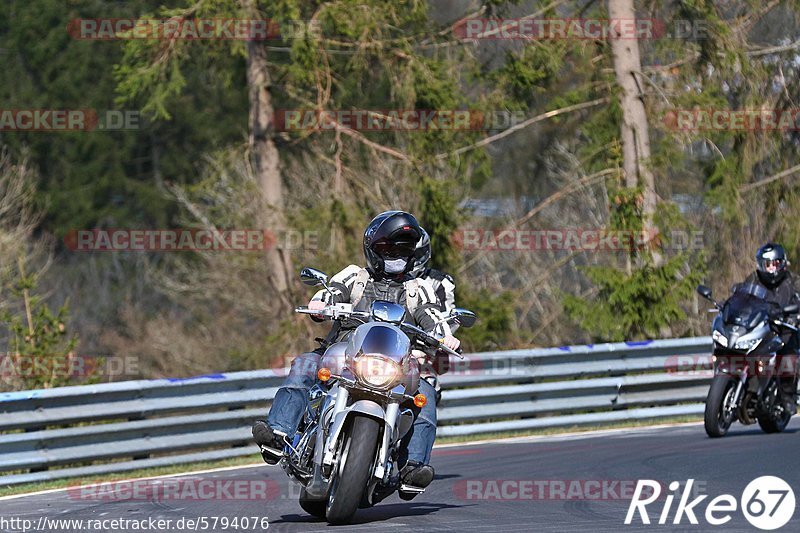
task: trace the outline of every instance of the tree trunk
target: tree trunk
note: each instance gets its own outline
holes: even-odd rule
[[[620,100],[622,113],[621,134],[623,157],[623,168],[627,187],[641,186],[643,190],[643,228],[649,237],[653,235],[652,219],[655,212],[657,198],[655,190],[654,177],[648,166],[650,155],[649,131],[640,77],[641,65],[638,39],[625,35],[620,38],[611,37],[610,41],[617,83],[622,90]],[[608,0],[609,19],[613,21],[624,20],[632,20],[636,18],[633,0]],[[660,255],[653,249],[653,258],[656,264],[660,263]]]
[[[263,218],[264,228],[277,236],[285,230],[283,190],[279,154],[273,138],[274,128],[274,112],[271,93],[271,82],[267,62],[267,51],[263,41],[252,40],[247,43],[247,79],[249,91],[249,151],[251,164],[266,204],[266,211]],[[275,246],[266,251],[266,259],[269,269],[270,282],[281,297],[286,296],[291,286],[291,264],[288,250]],[[244,0],[245,11],[251,18],[260,18],[256,0]]]

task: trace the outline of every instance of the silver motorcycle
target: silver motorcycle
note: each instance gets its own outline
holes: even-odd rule
[[[287,443],[280,464],[290,478],[302,485],[299,498],[300,506],[311,515],[325,519],[331,524],[349,523],[359,507],[370,507],[395,491],[411,496],[425,490],[400,483],[397,463],[402,439],[411,428],[414,420],[412,405],[423,407],[427,398],[419,393],[420,367],[417,358],[423,353],[432,359],[438,351],[461,357],[459,353],[446,347],[436,338],[414,325],[403,322],[405,307],[386,301],[375,301],[369,312],[353,310],[351,304],[334,304],[318,311],[299,306],[295,312],[320,316],[340,322],[343,328],[355,328],[346,340],[328,345],[318,367],[316,384],[309,390],[308,405],[293,443]],[[300,275],[306,285],[322,286],[329,291],[326,274],[306,267]],[[466,327],[472,326],[476,318],[473,312],[457,309],[446,318]]]

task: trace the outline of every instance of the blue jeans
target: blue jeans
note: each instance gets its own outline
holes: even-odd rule
[[[295,435],[308,403],[308,391],[316,381],[316,372],[322,354],[315,352],[307,352],[294,359],[289,373],[281,388],[277,391],[268,416],[268,424],[274,429],[285,433],[290,441]],[[415,417],[412,427],[402,441],[399,462],[400,469],[404,466],[408,460],[429,464],[436,433],[437,420],[436,407],[436,394],[434,389],[426,380],[420,380],[419,392],[425,395],[427,402],[423,408],[412,407]]]
[[[317,368],[322,355],[318,352],[306,352],[295,358],[292,362],[289,374],[281,387],[276,393],[267,420],[270,427],[286,434],[290,443],[296,433],[308,404],[308,391],[316,381]]]
[[[423,464],[430,464],[431,454],[435,439],[437,426],[436,393],[433,387],[426,381],[421,379],[419,385],[419,393],[424,394],[427,400],[426,404],[421,408],[413,407],[415,418],[412,427],[402,441],[399,457],[399,468],[404,467],[407,461],[416,461]]]

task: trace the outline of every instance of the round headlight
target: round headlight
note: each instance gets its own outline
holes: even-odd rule
[[[353,371],[356,376],[361,382],[370,387],[382,389],[392,388],[402,377],[402,370],[399,364],[393,361],[378,355],[371,355],[365,354],[358,357],[354,360]]]

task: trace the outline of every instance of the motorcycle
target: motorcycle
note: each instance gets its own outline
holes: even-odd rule
[[[397,490],[403,499],[410,499],[425,490],[400,482],[398,459],[402,439],[411,428],[414,420],[412,405],[421,408],[426,402],[425,396],[417,393],[420,377],[419,357],[422,353],[431,358],[442,352],[462,358],[459,353],[446,347],[436,338],[414,325],[403,322],[406,307],[386,301],[375,301],[368,312],[354,310],[350,304],[332,304],[319,311],[300,306],[294,311],[340,322],[343,328],[355,328],[346,341],[329,344],[318,365],[317,381],[308,394],[308,406],[293,442],[286,444],[280,465],[290,478],[302,485],[298,502],[306,512],[334,524],[348,524],[358,508],[370,507]],[[322,286],[330,292],[325,273],[305,267],[301,272],[302,283],[313,286]],[[468,328],[476,321],[475,313],[458,308],[446,318]]]
[[[798,314],[798,305],[792,305],[781,308],[776,303],[768,301],[766,288],[757,284],[738,284],[733,287],[732,295],[721,305],[713,299],[711,289],[702,285],[697,286],[697,293],[712,302],[715,308],[709,311],[718,313],[712,323],[713,350],[712,354],[713,378],[705,403],[704,423],[706,433],[713,438],[725,436],[734,421],[747,425],[757,422],[765,433],[776,433],[784,430],[792,415],[783,404],[780,383],[781,378],[793,379],[793,367],[787,369],[786,363],[793,363],[793,358],[777,355],[784,346],[781,334],[786,330],[796,333],[799,329],[785,320],[787,315]]]

